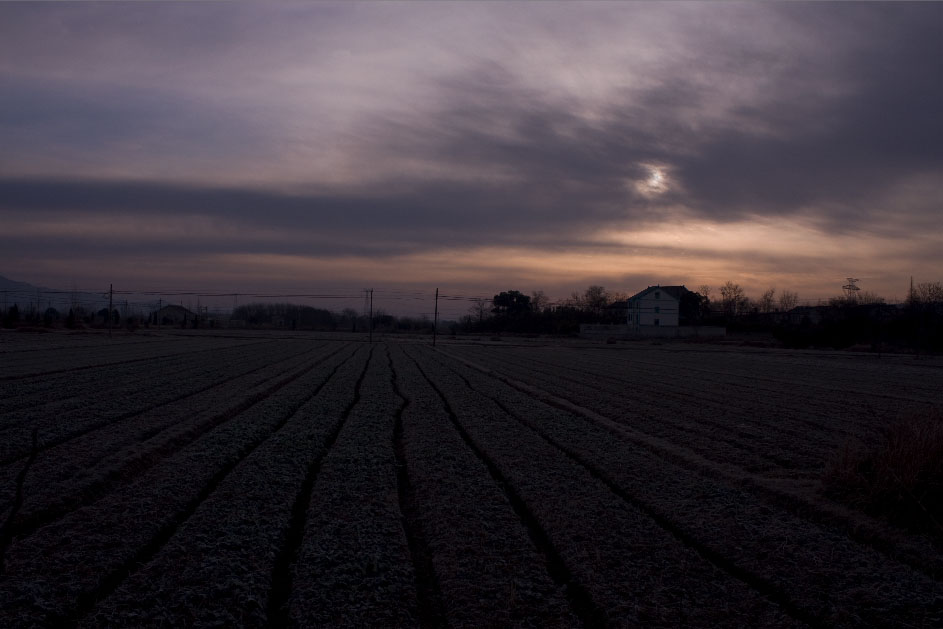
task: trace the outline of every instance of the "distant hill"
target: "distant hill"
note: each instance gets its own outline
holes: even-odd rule
[[[16,303],[22,310],[34,306],[41,310],[51,307],[66,313],[73,304],[78,304],[89,310],[96,310],[107,306],[107,299],[98,293],[73,291],[66,288],[50,288],[13,280],[0,275],[0,308],[4,309]]]

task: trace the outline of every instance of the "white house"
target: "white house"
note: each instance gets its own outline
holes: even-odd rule
[[[650,329],[652,327],[678,327],[679,323],[680,305],[681,296],[688,290],[683,286],[651,286],[631,297],[627,303],[627,321],[630,330]]]

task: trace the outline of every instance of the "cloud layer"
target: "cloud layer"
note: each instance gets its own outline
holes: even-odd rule
[[[926,279],[943,266],[940,201],[943,189],[943,4],[447,4],[171,5],[6,5],[0,8],[0,201],[0,245],[9,255],[6,274],[29,280],[27,269],[40,269],[49,285],[69,260],[104,273],[105,259],[160,259],[172,285],[181,266],[216,265],[219,282],[234,282],[241,263],[268,269],[252,281],[333,282],[344,259],[349,282],[424,286],[451,276],[423,271],[423,261],[439,260],[461,286],[501,289],[511,279],[558,292],[592,281],[774,284],[819,294],[850,273],[871,278],[869,288],[889,293],[910,274]]]

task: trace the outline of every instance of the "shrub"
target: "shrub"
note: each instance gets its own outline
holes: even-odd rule
[[[896,524],[943,539],[943,414],[935,410],[923,415],[915,415],[898,421],[885,428],[875,442],[866,446],[845,444],[826,468],[822,483],[827,495],[875,516],[883,517]]]

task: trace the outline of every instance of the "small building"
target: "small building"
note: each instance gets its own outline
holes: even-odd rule
[[[197,315],[183,306],[175,305],[167,305],[156,311],[153,316],[153,320],[156,324],[163,325],[184,325],[194,321]]]
[[[617,315],[613,319],[625,321],[619,325],[607,324],[580,324],[580,336],[587,338],[604,338],[608,339],[623,338],[672,338],[695,337],[722,337],[726,335],[726,329],[721,326],[702,326],[697,323],[681,325],[681,309],[682,301],[688,302],[686,295],[691,293],[685,286],[651,286],[624,301],[612,303],[610,312]]]
[[[680,307],[682,295],[689,290],[682,286],[661,286],[655,285],[647,288],[628,299],[626,320],[629,328],[638,331],[642,329],[658,327],[679,327]]]

